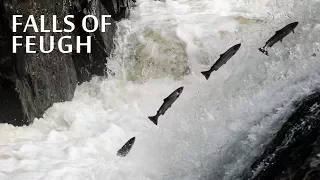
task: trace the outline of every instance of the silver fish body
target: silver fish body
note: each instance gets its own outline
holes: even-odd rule
[[[275,35],[270,38],[266,43],[264,47],[258,49],[267,56],[269,55],[267,49],[267,48],[271,47],[276,43],[279,41],[282,41],[282,39],[292,32],[294,33],[294,30],[298,24],[298,22],[294,22],[289,24],[283,28],[277,31],[276,31]]]
[[[158,119],[160,115],[164,115],[165,113],[172,105],[178,98],[182,92],[184,87],[183,86],[177,89],[173,92],[166,98],[165,98],[163,103],[157,112],[158,113],[154,116],[147,117],[156,125],[158,124]]]
[[[124,157],[129,153],[132,148],[133,145],[135,141],[135,137],[133,137],[130,139],[118,150],[117,155],[117,156]]]
[[[208,80],[210,76],[213,71],[217,71],[220,67],[227,63],[229,59],[233,56],[234,56],[241,46],[241,44],[237,44],[227,50],[226,52],[220,55],[220,57],[213,65],[210,69],[211,70],[201,72],[205,77]]]

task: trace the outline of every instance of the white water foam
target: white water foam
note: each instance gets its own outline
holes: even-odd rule
[[[109,60],[109,66],[117,75],[108,79],[96,78],[79,86],[72,101],[54,104],[45,114],[43,118],[37,119],[29,127],[15,127],[5,124],[0,124],[0,179],[7,180],[29,179],[36,180],[71,179],[88,180],[159,180],[232,179],[239,173],[263,150],[263,146],[274,134],[292,110],[292,102],[319,88],[320,78],[320,52],[320,23],[317,18],[320,14],[320,2],[310,0],[300,2],[285,0],[237,0],[167,0],[166,3],[152,0],[139,0],[129,19],[120,22],[114,55]],[[294,21],[300,21],[295,33],[284,38],[283,42],[275,44],[269,51],[269,58],[257,50],[277,30]],[[208,82],[199,72],[207,70],[222,53],[237,43],[242,43],[240,50],[219,71],[213,72]],[[147,117],[155,114],[165,97],[180,86],[185,86],[182,94],[165,115],[160,117],[158,126],[154,125]],[[117,150],[134,135],[136,141],[130,153],[124,158],[116,156]]]

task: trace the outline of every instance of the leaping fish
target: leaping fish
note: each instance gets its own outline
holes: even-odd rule
[[[277,31],[276,31],[275,35],[270,38],[266,43],[264,47],[258,49],[267,56],[269,55],[267,49],[268,47],[272,47],[273,45],[279,41],[283,42],[282,41],[282,39],[286,36],[291,32],[295,33],[294,32],[295,27],[298,25],[298,22],[294,22],[289,24],[283,28]]]
[[[147,117],[156,125],[158,124],[158,119],[160,115],[164,115],[166,111],[167,111],[180,95],[182,92],[184,87],[183,86],[177,89],[173,92],[166,98],[165,98],[163,103],[159,110],[158,110],[156,115],[154,116]]]
[[[117,155],[118,156],[124,157],[129,153],[132,148],[133,145],[135,141],[135,137],[133,137],[129,140],[118,150]]]
[[[220,57],[213,65],[208,71],[205,71],[201,72],[205,77],[208,80],[210,76],[213,71],[216,71],[223,65],[238,51],[241,46],[241,44],[237,44],[227,50],[226,52],[220,55]]]

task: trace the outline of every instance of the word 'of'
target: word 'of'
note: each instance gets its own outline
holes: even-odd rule
[[[40,31],[37,25],[35,19],[33,15],[30,15],[27,20],[26,24],[24,26],[23,31],[24,33],[30,30],[37,33],[40,32],[44,33],[49,32],[59,33],[64,32],[69,33],[74,31],[75,27],[74,23],[69,20],[74,18],[74,15],[68,15],[64,17],[64,21],[65,25],[70,26],[63,29],[57,29],[57,16],[55,15],[52,16],[52,29],[45,29],[45,16],[43,15],[40,16]],[[99,27],[99,22],[98,18],[92,15],[86,15],[82,20],[82,29],[88,33],[95,32]],[[65,53],[72,53],[72,44],[65,44],[63,40],[71,40],[71,36],[62,36],[58,41],[58,48],[60,52]],[[54,36],[50,36],[49,49],[45,50],[45,43],[49,41],[45,41],[43,36],[40,36],[40,51],[43,53],[50,53],[53,51],[55,42],[54,40]],[[87,36],[87,42],[83,43],[80,42],[80,36],[77,36],[76,47],[77,51],[75,52],[80,53],[81,46],[87,46],[87,53],[91,53],[91,36]],[[36,39],[36,36],[25,36],[25,43],[26,53],[37,53],[31,50],[31,46],[35,46],[37,44],[31,39]],[[111,23],[107,22],[106,18],[110,18],[110,15],[102,15],[100,24],[101,32],[106,32],[106,26],[111,25]],[[13,15],[13,19],[12,28],[14,33],[17,32],[17,27],[23,25],[23,23],[16,21],[24,16],[20,15]],[[13,36],[13,53],[17,53],[17,46],[25,46],[21,43],[17,42],[18,39],[22,39],[24,36]],[[93,26],[92,28],[88,28],[88,24],[92,24]],[[89,21],[92,23],[86,23]]]

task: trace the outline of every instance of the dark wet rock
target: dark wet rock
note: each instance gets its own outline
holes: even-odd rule
[[[0,123],[9,123],[15,125],[27,125],[31,123],[35,117],[41,117],[46,109],[48,109],[53,103],[71,100],[73,96],[77,83],[81,83],[90,80],[93,75],[102,76],[106,74],[106,58],[110,55],[113,48],[113,40],[116,29],[115,21],[128,16],[127,11],[124,16],[120,16],[121,8],[129,11],[133,1],[111,0],[107,4],[103,4],[98,0],[73,0],[69,1],[59,0],[54,1],[50,0],[0,0],[0,103]],[[46,54],[39,52],[35,54],[25,54],[25,47],[18,47],[16,55],[12,53],[12,35],[29,36],[36,36],[37,42],[39,42],[39,36],[54,36],[56,41],[63,36],[72,36],[72,41],[67,43],[71,43],[75,48],[76,36],[80,36],[84,42],[87,36],[92,36],[92,53],[88,55],[84,46],[80,54],[75,53],[63,54],[56,47],[51,54]],[[23,26],[19,26],[17,32],[13,33],[11,28],[12,20],[12,14],[19,14],[23,15],[22,22],[26,22],[29,15],[34,15],[39,28],[40,26],[40,15],[45,15],[45,29],[52,29],[52,15],[57,15],[58,23],[57,27],[60,29],[64,28],[63,18],[67,15],[72,14],[75,16],[74,22],[76,27],[75,31],[68,33],[38,33],[34,32],[29,28],[27,33],[23,33]],[[98,31],[94,33],[88,33],[83,30],[81,26],[81,20],[87,14],[92,14],[98,16],[110,14],[114,13],[114,17],[109,19],[112,25],[108,26],[105,33]],[[49,48],[49,41],[45,39],[45,49]]]
[[[1,78],[0,76],[0,100],[1,98],[0,104],[1,110],[0,117],[3,121],[1,122],[6,123],[10,123],[17,126],[25,124],[24,123],[24,117],[22,107],[19,98],[19,94],[14,90],[15,86],[13,82],[7,79]],[[10,119],[7,118],[10,117]]]
[[[136,0],[101,0],[101,2],[110,14],[113,19],[117,21],[121,20],[123,18],[128,18],[130,14],[130,8],[133,7]]]
[[[320,92],[307,96],[304,100],[297,104],[297,108],[278,132],[273,140],[266,146],[265,150],[261,156],[259,156],[249,169],[248,168],[241,179],[268,180],[316,180],[320,179]]]
[[[15,87],[14,89],[18,92],[23,111],[25,121],[24,124],[30,124],[35,117],[40,117],[46,109],[50,107],[55,102],[59,102],[72,99],[77,82],[76,73],[74,65],[70,54],[62,54],[57,48],[50,54],[39,53],[33,54],[25,54],[25,47],[19,47],[17,53],[18,54],[11,54],[11,69],[13,69],[13,73],[8,74],[7,79],[10,79],[14,83]],[[36,17],[37,24],[39,24],[40,15],[44,14],[47,22],[51,21],[52,14],[57,14],[58,19],[62,19],[68,12],[63,8],[71,6],[67,2],[57,1],[53,4],[48,0],[40,0],[36,1],[4,1],[5,9],[5,13],[2,18],[5,18],[11,23],[12,14],[19,14],[23,15],[22,21],[26,22],[29,15],[32,14]],[[31,31],[24,33],[22,31],[22,25],[14,35],[22,35],[24,40],[26,35],[36,36],[38,42],[40,35],[44,35],[44,34]],[[66,33],[50,33],[47,35],[53,35],[57,40],[62,36],[70,35]],[[10,122],[10,117],[0,119],[4,122]],[[52,23],[46,23],[46,28],[51,29]],[[6,27],[8,33],[12,32],[10,25]],[[62,28],[62,24],[58,23],[58,28]],[[11,45],[7,52],[12,52]],[[8,36],[12,40],[12,34]],[[48,41],[44,43],[48,46]],[[10,40],[9,45],[13,44]]]

